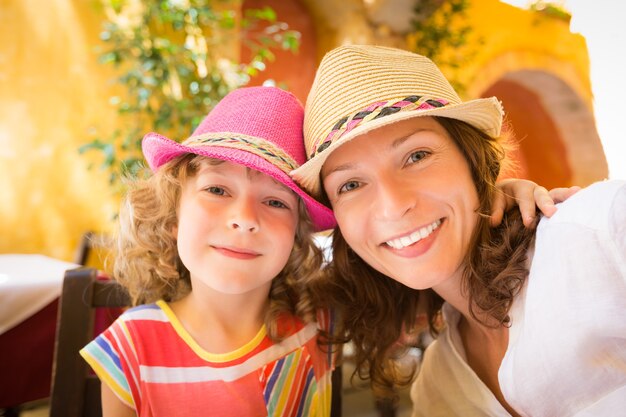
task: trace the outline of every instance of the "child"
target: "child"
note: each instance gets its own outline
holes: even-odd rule
[[[104,416],[201,416],[329,415],[332,356],[317,347],[317,328],[329,329],[328,315],[316,314],[305,284],[320,270],[322,256],[312,241],[311,232],[334,227],[333,213],[300,190],[287,174],[305,161],[302,133],[303,108],[294,96],[275,87],[240,88],[226,96],[182,145],[152,132],[143,139],[143,153],[155,175],[132,186],[121,209],[114,276],[127,288],[136,307],[127,311],[107,330],[79,352],[102,380],[102,400]]]

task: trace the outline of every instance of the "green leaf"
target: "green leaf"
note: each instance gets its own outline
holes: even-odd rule
[[[101,168],[109,171],[112,189],[119,193],[119,179],[126,175],[133,177],[142,174],[141,138],[148,129],[185,138],[199,124],[210,108],[233,88],[246,83],[251,76],[265,69],[267,62],[275,58],[274,51],[281,49],[297,52],[301,35],[278,20],[276,13],[269,7],[246,10],[243,17],[239,18],[240,1],[221,1],[231,9],[215,11],[211,0],[191,0],[187,2],[170,0],[145,0],[138,19],[142,23],[130,30],[103,16],[100,38],[107,48],[99,47],[98,60],[102,65],[109,66],[115,71],[116,78],[105,83],[103,87],[109,89],[116,83],[116,94],[107,99],[118,112],[118,128],[107,136],[107,126],[97,129],[98,138],[93,140],[93,133],[78,149],[79,153],[96,152],[103,156]],[[215,52],[234,37],[240,35],[242,47],[250,49],[250,63],[232,63],[232,69],[225,70]],[[184,42],[188,34],[201,34],[206,42],[207,52],[203,51],[195,44]],[[100,0],[114,9],[116,13],[122,13],[129,0]],[[174,70],[180,83],[180,97],[173,95],[173,89],[179,88],[172,82]],[[206,64],[206,73],[200,70]],[[228,71],[229,77],[222,77]]]

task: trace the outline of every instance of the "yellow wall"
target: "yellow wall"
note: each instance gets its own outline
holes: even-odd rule
[[[473,0],[467,17],[472,21],[473,32],[469,42],[477,53],[469,64],[465,65],[454,74],[467,88],[465,96],[469,98],[480,97],[488,91],[508,100],[504,106],[520,143],[528,170],[528,177],[546,186],[586,185],[607,178],[608,168],[602,145],[594,122],[593,99],[590,80],[590,62],[584,37],[570,32],[568,22],[540,13],[521,9],[493,0]],[[507,82],[529,93],[537,102],[527,101],[511,91],[503,91]],[[544,113],[542,117],[530,117],[534,110]],[[496,92],[489,90],[496,85],[501,89]],[[477,47],[476,39],[482,39],[482,45]],[[548,165],[548,155],[553,155]]]
[[[89,127],[108,126],[115,123],[115,112],[106,102],[111,93],[105,85],[113,76],[97,63],[94,48],[99,42],[100,20],[91,0],[3,0],[0,13],[0,253],[40,253],[70,261],[82,233],[88,229],[102,230],[106,228],[117,206],[108,187],[106,175],[96,170],[88,171],[89,158],[78,155],[77,149],[89,136]]]
[[[520,9],[494,0],[473,0],[467,18],[473,22],[470,42],[479,39],[483,40],[483,45],[476,48],[477,54],[469,65],[466,65],[454,75],[467,86],[467,97],[477,97],[506,73],[520,69],[534,69],[549,72],[566,82],[588,105],[590,109],[592,96],[589,74],[589,60],[585,39],[580,35],[571,33],[567,22],[538,13]]]
[[[517,173],[540,182],[544,185],[586,185],[604,178],[608,175],[607,163],[593,117],[592,96],[589,74],[589,60],[585,40],[581,35],[571,33],[567,21],[544,13],[521,9],[493,0],[471,0],[467,16],[460,24],[472,27],[467,47],[447,50],[443,54],[456,55],[465,59],[459,70],[442,68],[448,77],[460,82],[466,89],[460,94],[466,99],[481,97],[489,91],[503,99],[508,121],[516,120],[514,130],[528,157],[525,162],[526,169]],[[334,0],[300,0],[305,3],[314,19],[317,34],[318,60],[331,49],[342,44],[374,43],[413,50],[414,38],[410,33],[410,23],[403,19],[411,13],[413,2],[409,0],[348,0],[340,2],[341,7],[331,7],[340,3]],[[547,144],[539,133],[536,141],[529,140],[529,125],[536,132],[552,136],[553,152],[552,167],[564,167],[552,170],[547,168],[540,156],[550,153]],[[535,106],[534,117],[514,117],[513,109],[518,109],[518,115],[527,113],[525,106]],[[521,96],[501,89],[508,85],[533,99],[532,103]],[[551,125],[552,130],[546,128],[546,123]]]

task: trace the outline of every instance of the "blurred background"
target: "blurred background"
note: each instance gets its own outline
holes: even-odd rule
[[[626,8],[622,1],[424,0],[0,0],[0,254],[40,254],[58,261],[84,263],[102,268],[101,258],[81,259],[79,251],[85,232],[107,233],[111,229],[124,186],[123,176],[144,175],[139,144],[144,134],[153,130],[182,142],[212,106],[229,91],[240,86],[270,84],[290,90],[304,103],[318,64],[325,53],[338,45],[364,43],[392,46],[427,55],[439,65],[464,99],[496,95],[504,104],[508,128],[519,142],[517,171],[505,174],[530,179],[547,187],[585,185],[608,178],[626,179],[626,141],[621,122],[626,91],[624,80],[626,30],[622,21]]]
[[[144,134],[153,130],[182,142],[217,101],[232,89],[247,85],[276,85],[293,92],[304,104],[320,59],[334,47],[345,44],[367,43],[398,47],[432,57],[465,100],[495,95],[502,101],[507,115],[506,128],[518,139],[517,169],[504,175],[531,179],[547,187],[585,185],[608,178],[626,179],[626,141],[621,122],[626,86],[624,81],[626,30],[622,20],[626,13],[626,3],[619,1],[433,0],[0,0],[0,261],[0,416],[47,415],[58,299],[64,271],[76,263],[104,268],[102,252],[86,257],[85,232],[107,235],[114,222],[126,177],[145,175],[139,144]],[[410,415],[411,406],[406,392],[401,393],[400,406],[394,410],[376,405],[366,384],[349,385],[349,362],[344,369],[344,416]],[[18,320],[14,306],[27,307]]]
[[[617,20],[626,12],[624,2],[571,0],[554,3],[513,1],[514,5],[495,0],[240,0],[236,1],[160,0],[2,0],[0,7],[0,185],[0,253],[37,253],[71,261],[84,231],[107,232],[115,215],[122,185],[118,178],[124,172],[137,173],[141,156],[137,151],[140,138],[153,129],[179,140],[185,139],[202,116],[232,87],[273,83],[294,92],[304,103],[318,63],[326,51],[345,43],[374,43],[414,50],[435,59],[465,99],[495,95],[502,99],[510,127],[520,142],[518,171],[512,174],[533,180],[547,187],[589,184],[608,177],[626,178],[624,136],[618,124],[624,95],[623,66],[624,25]]]

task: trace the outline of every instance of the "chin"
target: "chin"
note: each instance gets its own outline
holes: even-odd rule
[[[428,285],[423,283],[417,282],[413,282],[410,280],[406,280],[408,281],[398,281],[401,283],[405,286],[411,289],[416,290],[424,290],[432,287],[432,285]]]
[[[441,277],[434,274],[430,274],[430,279],[416,279],[415,275],[403,277],[402,276],[398,277],[400,279],[391,278],[407,287],[416,290],[424,290],[432,288],[437,285],[441,282]],[[422,274],[422,276],[428,276],[428,274]]]

